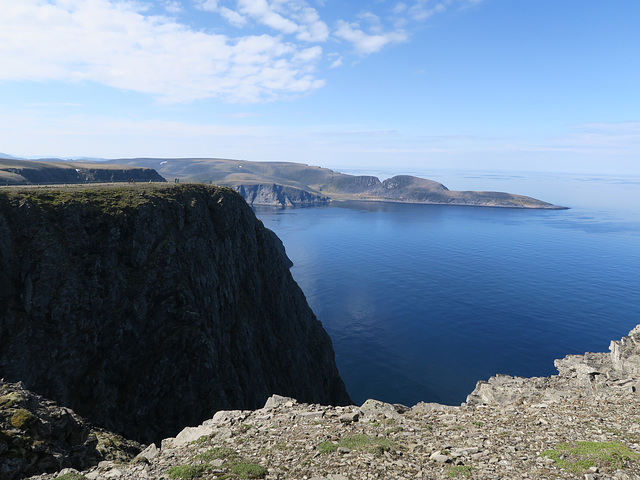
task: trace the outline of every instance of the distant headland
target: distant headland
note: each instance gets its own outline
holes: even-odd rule
[[[0,184],[67,183],[84,183],[90,181],[116,182],[129,180],[140,181],[172,181],[208,183],[231,187],[240,193],[249,204],[282,206],[305,205],[322,205],[334,201],[345,201],[349,200],[406,203],[541,209],[563,209],[567,208],[526,196],[503,192],[481,191],[454,191],[435,181],[408,175],[398,175],[380,182],[377,176],[345,174],[321,167],[289,162],[263,162],[208,158],[130,158],[102,161],[80,162],[45,159],[37,161],[9,159],[0,159]]]

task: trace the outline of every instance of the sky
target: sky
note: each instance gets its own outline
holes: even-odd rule
[[[18,157],[201,157],[300,162],[344,171],[393,169],[398,173],[434,169],[465,169],[495,171],[540,171],[640,175],[640,0],[376,0],[356,2],[325,0],[0,0],[0,152]]]

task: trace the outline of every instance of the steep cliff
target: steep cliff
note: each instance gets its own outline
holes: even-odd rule
[[[7,159],[0,159],[0,185],[54,184],[69,184],[93,182],[126,182],[130,181],[143,182],[165,182],[164,178],[151,168],[107,164],[52,161],[35,161]]]
[[[0,376],[11,382],[21,380],[27,388],[69,407],[97,424],[134,439],[149,443],[174,434],[186,425],[196,425],[219,409],[259,407],[274,392],[310,402],[341,404],[351,402],[336,369],[331,341],[288,271],[289,263],[277,238],[259,222],[241,196],[229,189],[199,185],[146,185],[133,186],[0,189]]]
[[[327,204],[331,199],[301,189],[279,185],[273,184],[238,185],[233,187],[235,191],[241,194],[246,201],[252,205],[288,206],[301,205],[312,205]]]

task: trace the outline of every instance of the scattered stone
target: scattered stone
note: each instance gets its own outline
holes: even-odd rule
[[[359,418],[359,413],[357,412],[350,412],[352,413],[348,413],[341,415],[338,420],[342,423],[350,423],[357,422]]]

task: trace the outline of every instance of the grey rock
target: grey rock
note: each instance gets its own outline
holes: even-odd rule
[[[291,406],[298,401],[293,398],[274,394],[267,399],[263,409],[267,410],[271,410],[279,407],[288,405]]]
[[[146,458],[147,460],[151,460],[156,457],[159,451],[155,444],[152,443],[147,447],[139,454],[134,458]]]
[[[342,415],[339,417],[339,421],[343,423],[350,423],[357,422],[359,418],[359,413],[357,412],[349,412],[351,413],[346,413]]]
[[[314,411],[312,412],[305,412],[299,415],[299,419],[306,421],[318,421],[322,419],[324,415],[324,411]]]
[[[430,457],[434,462],[443,464],[446,463],[451,463],[452,460],[447,455],[441,454],[435,454]]]
[[[363,417],[375,419],[380,416],[397,419],[401,417],[401,415],[398,411],[398,409],[395,405],[372,399],[367,399],[360,408],[360,411]]]

